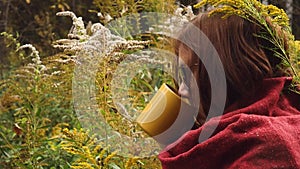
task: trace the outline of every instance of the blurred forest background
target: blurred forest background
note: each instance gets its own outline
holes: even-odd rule
[[[54,40],[60,39],[66,36],[72,24],[71,18],[62,17],[58,17],[54,14],[61,11],[73,11],[77,16],[81,16],[85,22],[90,22],[95,23],[99,21],[103,23],[103,18],[102,18],[96,14],[100,11],[103,15],[108,14],[114,18],[120,17],[120,14],[126,5],[129,12],[154,11],[162,10],[160,8],[159,0],[88,0],[1,0],[0,5],[0,32],[6,32],[16,37],[21,44],[26,44],[28,43],[34,45],[39,51],[43,51],[41,57],[49,56],[58,53],[51,45]],[[296,39],[300,39],[300,0],[262,0],[262,2],[272,4],[284,9],[290,15],[293,33]],[[9,44],[10,42],[2,36],[0,36],[0,69],[8,69],[17,66],[21,62],[10,58],[11,49]],[[197,0],[177,0],[176,4],[189,5],[195,4]],[[172,6],[175,4],[170,4],[168,5]]]
[[[179,6],[183,7],[196,4],[198,0],[0,0],[0,141],[0,168],[10,169],[23,168],[48,168],[53,169],[62,168],[112,168],[116,169],[131,168],[162,168],[155,156],[144,159],[132,157],[125,158],[113,152],[108,151],[109,145],[103,145],[82,128],[74,112],[74,105],[72,101],[72,84],[74,69],[76,62],[74,58],[75,52],[53,47],[53,43],[59,40],[68,38],[71,27],[75,25],[70,17],[57,16],[57,12],[72,11],[83,20],[88,34],[88,27],[94,23],[101,23],[105,26],[109,20],[118,18],[132,13],[147,12],[159,12],[172,14]],[[118,132],[135,137],[140,137],[137,126],[129,122],[117,113],[109,95],[111,89],[109,85],[112,78],[111,72],[115,70],[126,54],[130,54],[149,45],[158,45],[165,41],[155,37],[149,37],[154,39],[154,44],[141,40],[133,42],[127,39],[122,42],[125,48],[119,49],[115,46],[116,51],[111,53],[99,65],[103,71],[98,71],[96,82],[98,86],[96,98],[100,106],[100,113],[105,116],[107,122]],[[171,79],[158,71],[146,70],[136,75],[133,79],[131,85],[134,90],[131,91],[133,103],[140,103],[144,106],[148,97],[161,82],[162,78]],[[300,0],[261,0],[265,4],[273,4],[285,10],[290,18],[293,33],[296,39],[300,40]],[[33,52],[29,50],[15,51],[24,44],[33,44],[28,46]],[[149,152],[154,150],[136,147],[137,152],[144,150]],[[73,42],[80,44],[82,39],[76,37]],[[195,14],[199,13],[202,9],[193,9]],[[142,110],[143,107],[137,104],[138,109]]]

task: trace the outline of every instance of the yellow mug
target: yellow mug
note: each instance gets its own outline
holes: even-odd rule
[[[183,100],[180,96],[176,94],[176,91],[166,84],[164,83],[146,106],[145,108],[138,117],[136,121],[141,128],[150,136],[155,137],[165,143],[168,144],[176,140],[182,134],[188,130],[193,126],[194,119],[194,115],[191,111],[196,111],[189,104],[187,101]]]

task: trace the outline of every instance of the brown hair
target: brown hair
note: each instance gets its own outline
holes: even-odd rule
[[[282,71],[278,67],[279,63],[281,63],[281,59],[274,56],[274,51],[267,49],[272,48],[272,44],[267,40],[254,35],[262,34],[261,26],[234,15],[224,18],[223,19],[221,14],[209,16],[206,12],[197,16],[192,22],[192,23],[204,33],[213,45],[217,52],[223,65],[226,77],[227,87],[227,105],[228,105],[243,97],[253,96],[263,80],[265,78],[277,76],[282,76]],[[199,57],[193,52],[192,61],[199,63],[198,82],[200,85],[199,92],[202,105],[205,113],[207,113],[210,105],[211,96],[209,78],[205,67],[201,61],[199,61]],[[180,34],[180,38],[189,39],[189,41],[197,41],[197,36],[190,32],[189,25]],[[192,50],[180,40],[177,40],[175,44],[175,53],[178,54],[179,48],[187,48],[188,50]],[[199,45],[200,50],[205,50],[206,46],[204,45]]]

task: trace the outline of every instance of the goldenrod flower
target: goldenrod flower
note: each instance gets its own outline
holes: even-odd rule
[[[111,159],[117,154],[116,150],[115,152],[113,152],[106,157],[103,162],[105,162],[103,163],[107,165],[110,159]]]
[[[284,10],[277,7],[273,5],[265,5],[256,0],[203,0],[194,6],[197,8],[208,6],[213,7],[209,14],[210,15],[220,13],[224,15],[223,18],[232,15],[236,15],[255,23],[261,25],[264,31],[261,35],[254,35],[262,38],[266,38],[266,34],[270,35],[271,39],[269,39],[277,49],[282,52],[274,57],[280,57],[283,64],[288,64],[286,65],[292,69],[293,75],[296,79],[300,79],[298,74],[300,68],[297,65],[300,55],[300,49],[296,47],[294,47],[294,36],[292,35],[288,17]]]

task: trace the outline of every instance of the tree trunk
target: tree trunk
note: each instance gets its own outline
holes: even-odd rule
[[[293,20],[293,0],[286,0],[286,12],[290,20],[290,24],[292,28]]]

